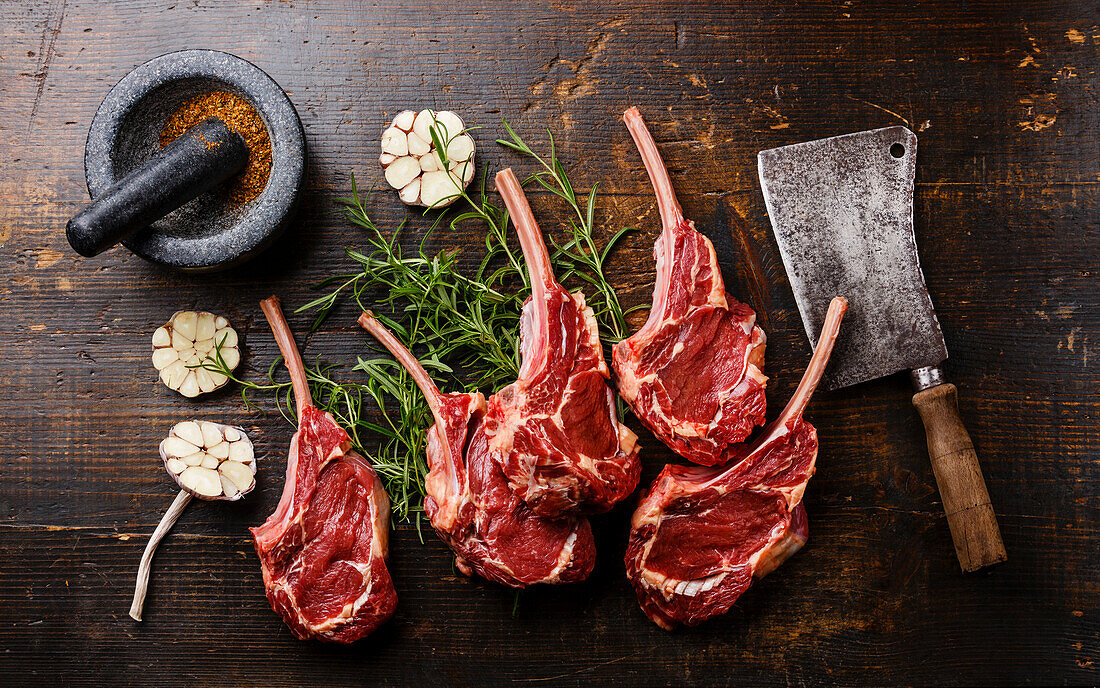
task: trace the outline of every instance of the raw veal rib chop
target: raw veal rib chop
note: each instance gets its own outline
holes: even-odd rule
[[[627,574],[634,586],[642,609],[650,619],[667,630],[678,624],[694,625],[727,611],[752,582],[775,569],[805,544],[809,532],[802,499],[807,482],[814,473],[818,447],[816,429],[801,416],[826,366],[848,302],[839,296],[832,302],[816,349],[800,384],[785,409],[740,456],[741,462],[724,469],[666,465],[633,516],[626,558]]]
[[[642,329],[613,348],[612,364],[617,374],[619,392],[643,423],[674,451],[697,464],[715,465],[727,462],[726,446],[745,440],[756,425],[764,423],[766,378],[762,372],[766,336],[755,323],[755,312],[727,295],[712,243],[684,218],[658,150],[636,107],[625,112],[624,120],[640,152],[656,193],[663,229],[654,247],[657,270],[652,309]]]
[[[538,515],[553,518],[568,514],[603,513],[635,490],[640,474],[636,434],[618,421],[614,393],[607,383],[610,374],[605,362],[594,315],[581,292],[570,293],[556,281],[544,241],[519,182],[510,168],[496,174],[496,185],[516,227],[529,272],[533,296],[524,304],[521,320],[521,366],[518,380],[489,398],[486,429],[490,444],[512,488]]]
[[[571,583],[586,579],[595,563],[595,544],[587,518],[544,519],[535,514],[508,486],[507,480],[491,453],[484,430],[485,398],[479,393],[441,393],[419,362],[370,312],[361,314],[359,323],[376,337],[409,373],[426,397],[436,422],[429,431],[426,449],[429,467],[426,483],[425,511],[434,529],[456,554],[456,565],[466,576],[476,572],[488,580],[519,588],[536,583]]]
[[[395,612],[397,596],[384,560],[388,550],[389,500],[375,472],[365,459],[352,451],[350,438],[331,415],[313,407],[304,367],[276,296],[260,302],[291,376],[298,415],[298,429],[291,440],[283,495],[275,511],[262,526],[251,529],[269,602],[296,636],[348,644],[371,633]]]

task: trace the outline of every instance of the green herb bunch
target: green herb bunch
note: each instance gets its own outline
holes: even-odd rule
[[[418,244],[411,248],[402,243],[405,221],[393,233],[384,233],[366,212],[365,198],[352,178],[352,196],[339,200],[347,220],[364,230],[364,246],[344,249],[355,265],[354,270],[327,279],[318,286],[330,290],[297,311],[316,311],[316,329],[340,302],[352,301],[361,310],[371,310],[419,359],[444,391],[481,391],[488,395],[516,379],[519,371],[519,322],[523,303],[530,294],[526,265],[513,234],[507,210],[491,202],[487,189],[488,174],[484,172],[473,194],[463,187],[460,172],[453,177],[460,211],[440,214]],[[349,432],[357,449],[371,460],[387,488],[396,518],[403,521],[418,516],[424,488],[426,435],[434,420],[422,394],[402,367],[386,355],[360,357],[352,369],[366,374],[365,382],[335,381],[334,368],[317,365],[307,372],[317,406],[332,413]],[[508,138],[496,142],[534,160],[541,167],[523,183],[534,183],[563,200],[572,212],[562,238],[550,236],[551,261],[560,282],[582,288],[597,318],[604,342],[611,345],[626,335],[626,314],[604,273],[609,254],[628,229],[618,231],[599,247],[595,224],[597,185],[579,197],[549,135],[549,157],[540,156],[504,121]],[[477,226],[479,255],[473,262],[460,260],[459,249],[444,249],[433,254],[426,248],[429,237],[445,223],[454,233],[466,236]],[[243,383],[242,394],[248,404],[248,391],[264,390],[277,394],[282,412],[294,421],[290,383],[276,381],[277,360],[269,370],[267,384]],[[433,125],[432,137],[446,167],[448,131]],[[211,360],[210,367],[233,377]],[[464,271],[461,264],[476,265]],[[373,342],[364,332],[365,344]]]

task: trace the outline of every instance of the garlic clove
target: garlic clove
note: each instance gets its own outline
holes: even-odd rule
[[[472,138],[468,135],[464,134],[451,139],[447,146],[447,153],[448,159],[453,161],[462,162],[469,160],[473,154],[474,150],[474,144]]]
[[[243,464],[232,461],[226,461],[220,465],[218,469],[220,473],[230,479],[241,492],[247,492],[254,484],[254,475],[253,471]]]
[[[159,327],[154,333],[152,339],[152,343],[155,348],[160,347],[167,347],[171,345],[171,335],[166,327]]]
[[[432,140],[429,134],[428,138],[422,138],[415,133],[408,134],[408,146],[410,155],[419,157],[428,153],[432,147]]]
[[[181,332],[178,329],[172,332],[171,341],[171,346],[178,351],[187,351],[191,350],[193,341],[187,337]]]
[[[205,393],[213,391],[215,387],[213,379],[209,371],[199,368],[194,371],[200,392]]]
[[[200,466],[192,466],[184,470],[179,477],[181,487],[193,491],[196,496],[211,498],[222,495],[222,490],[218,471]]]
[[[189,370],[186,375],[182,383],[180,384],[178,389],[179,393],[186,397],[191,398],[198,396],[201,392],[194,372]]]
[[[173,429],[172,434],[194,446],[193,451],[204,445],[204,436],[201,428],[198,423],[191,421],[186,421],[177,424]]]
[[[194,341],[196,333],[198,317],[198,313],[193,311],[183,311],[174,315],[173,322],[173,335],[178,334],[187,340]]]
[[[158,371],[166,368],[173,363],[180,360],[176,350],[169,346],[155,350],[152,357],[152,361],[154,366]]]
[[[412,132],[423,141],[431,141],[430,129],[436,120],[433,112],[428,109],[424,109],[417,114],[412,127]]]
[[[237,348],[238,344],[238,334],[233,328],[227,327],[217,329],[214,339],[215,345],[224,348]]]
[[[416,178],[399,191],[399,196],[403,202],[409,205],[413,205],[418,203],[421,186],[421,178]]]
[[[213,337],[215,330],[215,316],[208,312],[202,312],[197,314],[196,331],[194,337],[195,342],[209,339]]]
[[[177,390],[182,383],[188,371],[183,361],[177,360],[162,371],[162,375],[167,375],[167,380],[166,384],[170,387]]]
[[[426,172],[437,171],[441,169],[440,159],[434,151],[432,154],[423,156],[419,159],[421,171]]]
[[[205,455],[200,463],[201,467],[209,469],[217,469],[219,465],[219,460],[215,457],[209,454]]]
[[[230,444],[226,442],[224,442],[209,448],[207,450],[210,455],[218,459],[223,460],[228,459],[230,450]]]
[[[173,435],[165,439],[161,444],[161,451],[171,456],[179,457],[180,458],[190,456],[199,451],[199,447],[177,436]]]
[[[391,126],[383,132],[381,143],[382,152],[397,157],[406,156],[409,152],[409,147],[406,133],[395,126]]]
[[[175,458],[171,458],[166,461],[166,466],[170,473],[180,473],[188,466],[182,460]]]
[[[245,442],[232,442],[229,447],[228,459],[240,463],[248,463],[252,461],[254,457],[254,451],[251,443]]]
[[[235,369],[238,365],[240,361],[240,356],[239,349],[235,348],[231,348],[222,350],[222,357],[227,367],[231,370]]]
[[[223,434],[218,425],[203,420],[199,425],[202,431],[204,446],[208,448],[215,446],[223,441]]]
[[[379,161],[382,166],[385,167],[394,161],[398,157],[387,153],[384,153],[379,156]]]
[[[449,111],[440,111],[435,114],[436,125],[445,141],[450,141],[461,135],[464,129],[463,121],[454,113]]]
[[[185,456],[180,459],[186,466],[200,466],[206,455],[203,451],[199,450],[192,454]]]
[[[240,491],[232,481],[219,471],[219,477],[224,495],[231,500],[235,498],[240,492]]]
[[[429,208],[444,204],[458,194],[459,189],[454,178],[447,171],[435,171],[426,173],[422,176],[420,197],[422,204]]]
[[[418,160],[411,156],[406,156],[397,159],[385,169],[386,182],[392,187],[398,189],[402,188],[416,178],[420,171],[420,166]]]
[[[416,112],[409,110],[405,110],[398,114],[393,120],[392,125],[406,132],[411,131],[413,127],[414,120],[416,116]]]

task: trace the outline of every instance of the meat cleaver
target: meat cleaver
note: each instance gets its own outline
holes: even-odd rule
[[[907,127],[895,126],[760,151],[758,165],[763,194],[780,251],[807,334],[814,346],[832,296],[845,296],[851,305],[823,382],[827,390],[845,387],[907,369],[915,391],[912,401],[923,419],[930,458],[961,568],[967,573],[1006,560],[1006,553],[973,444],[958,414],[956,387],[945,381],[940,365],[949,355],[919,264],[913,225],[913,201],[917,138]]]

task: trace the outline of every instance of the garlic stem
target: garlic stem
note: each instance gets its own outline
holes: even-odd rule
[[[151,565],[154,553],[159,543],[174,525],[193,497],[188,491],[181,490],[150,537],[140,562],[136,580],[136,586],[132,605],[129,611],[130,617],[137,621],[142,621],[142,613],[151,571]]]

